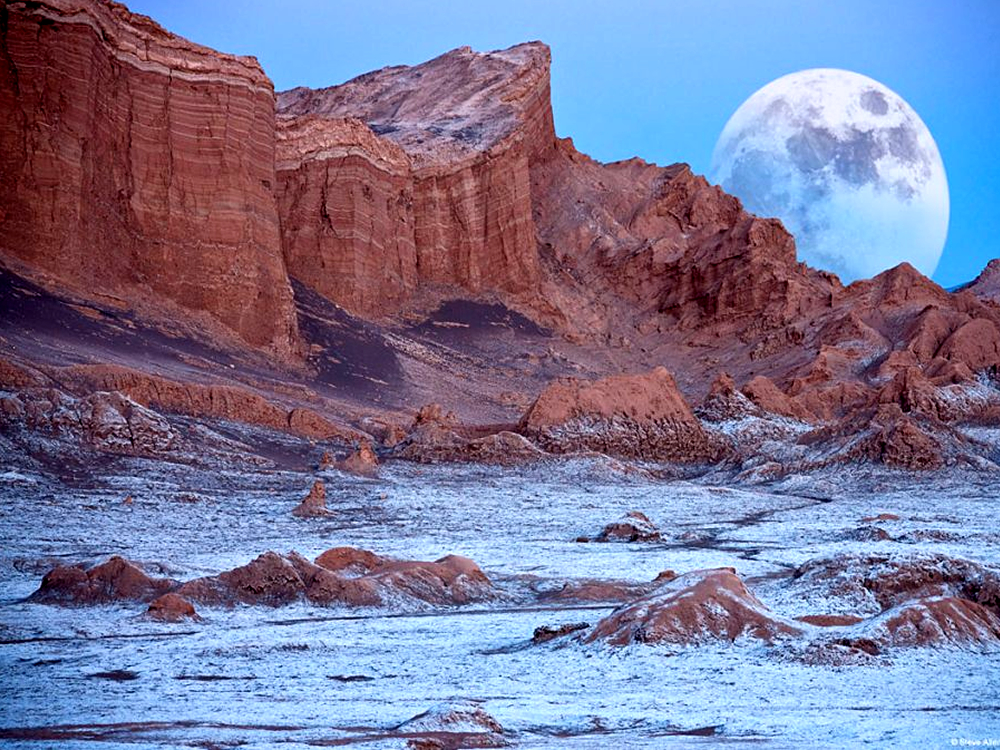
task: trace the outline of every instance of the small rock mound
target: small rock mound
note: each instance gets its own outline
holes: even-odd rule
[[[391,560],[367,551],[344,547],[329,550],[311,562],[295,552],[285,556],[272,552],[265,553],[248,564],[215,576],[189,581],[178,588],[177,593],[194,601],[212,605],[231,606],[237,604],[280,606],[304,599],[318,605],[342,604],[349,606],[380,606],[388,601],[421,602],[437,605],[458,605],[493,597],[492,583],[471,559],[452,555],[433,562]]]
[[[292,510],[292,514],[299,518],[317,517],[329,515],[330,511],[326,506],[326,489],[323,481],[317,479],[307,495],[301,502],[301,503]]]
[[[636,643],[687,645],[713,641],[733,641],[746,636],[771,643],[776,637],[799,635],[802,631],[789,622],[777,618],[750,592],[731,567],[687,573],[667,582],[648,595],[621,607],[600,621],[585,638],[585,642],[603,641],[618,647]]]
[[[976,645],[997,648],[1000,644],[1000,616],[980,604],[958,597],[929,597],[906,603],[888,610],[870,624],[866,629],[877,642],[884,647],[971,646]]]
[[[31,596],[31,600],[46,603],[88,605],[107,603],[117,601],[133,601],[150,602],[177,585],[170,579],[150,577],[137,565],[119,556],[113,556],[105,562],[86,570],[81,566],[58,566],[45,575],[38,590]]]
[[[398,735],[409,737],[408,746],[414,750],[457,750],[461,748],[492,748],[503,747],[508,744],[501,724],[478,705],[471,703],[437,706],[399,725],[395,730]]]
[[[658,529],[646,515],[638,511],[630,511],[619,520],[609,524],[595,537],[593,541],[600,542],[653,542],[660,541],[661,535]]]
[[[363,439],[352,452],[344,459],[333,464],[338,470],[361,477],[374,478],[378,476],[380,464],[377,456],[370,442]]]
[[[195,620],[199,619],[194,607],[189,601],[174,593],[166,593],[151,602],[146,614],[149,618],[163,622],[179,622],[185,620]]]
[[[809,561],[797,569],[790,584],[800,595],[808,599],[824,599],[844,613],[856,615],[874,615],[907,602],[930,597],[958,597],[983,606],[1000,613],[1000,570],[971,561],[940,555],[843,555]]]
[[[590,623],[582,622],[578,623],[569,623],[556,626],[545,625],[537,627],[534,631],[532,639],[532,643],[537,644],[545,643],[564,636],[590,628]]]
[[[407,596],[433,604],[464,604],[490,598],[493,592],[491,582],[475,562],[468,558],[455,555],[450,555],[433,562],[401,561],[387,561],[368,574],[385,589],[393,594]]]

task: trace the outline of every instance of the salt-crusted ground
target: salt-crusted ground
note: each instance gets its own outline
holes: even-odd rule
[[[0,474],[0,744],[11,747],[303,746],[357,741],[361,747],[402,747],[381,733],[436,705],[475,701],[504,726],[509,741],[519,747],[660,747],[752,744],[769,748],[878,746],[951,747],[952,740],[1000,738],[1000,654],[954,648],[894,650],[871,664],[837,668],[805,664],[783,642],[667,649],[637,644],[621,649],[561,641],[527,647],[536,626],[600,619],[611,606],[548,608],[510,603],[415,611],[310,607],[199,609],[202,621],[173,625],[146,621],[141,604],[69,608],[23,602],[55,562],[98,562],[115,553],[146,564],[148,571],[185,579],[235,567],[270,549],[313,556],[330,547],[349,544],[408,559],[435,559],[451,552],[473,557],[502,588],[534,575],[542,588],[585,577],[650,581],[660,572],[733,565],[763,602],[787,617],[832,611],[832,603],[787,586],[790,570],[808,559],[847,553],[939,553],[993,564],[1000,562],[995,477],[973,473],[924,474],[834,472],[762,486],[725,487],[709,479],[666,482],[616,462],[572,460],[516,469],[389,463],[376,481],[323,471],[331,517],[299,520],[289,513],[311,486],[315,473],[271,470],[204,470],[149,461],[112,462],[85,481],[63,484],[19,466]],[[661,529],[663,542],[649,544],[576,543],[629,510],[641,510]],[[899,521],[861,522],[880,513],[894,513]],[[880,525],[892,539],[874,541],[872,526]]]

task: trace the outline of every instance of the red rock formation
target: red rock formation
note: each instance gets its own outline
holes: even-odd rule
[[[360,436],[357,432],[336,424],[306,407],[289,408],[279,405],[248,388],[225,384],[210,384],[178,381],[115,365],[75,365],[56,370],[60,379],[78,389],[98,389],[118,391],[141,404],[191,416],[221,418],[283,430],[311,438],[352,440]]]
[[[100,452],[145,456],[167,456],[177,446],[178,436],[169,422],[159,414],[118,393],[100,391],[78,399],[55,389],[32,388],[0,400],[0,424],[10,429],[22,427],[45,434],[60,436],[72,436],[85,445]]]
[[[618,609],[600,621],[585,638],[585,642],[603,641],[612,645],[623,646],[635,643],[693,644],[713,640],[734,641],[740,638],[749,637],[770,642],[779,636],[801,635],[801,630],[775,616],[757,600],[731,567],[685,574],[666,583],[649,595]]]
[[[379,461],[370,442],[363,439],[352,452],[343,460],[337,461],[334,465],[338,470],[359,476],[371,478],[379,476]]]
[[[171,315],[171,306],[208,313],[252,345],[289,355],[297,338],[291,292],[282,262],[274,190],[274,99],[272,86],[255,59],[221,54],[171,35],[152,21],[108,0],[48,0],[3,3],[0,63],[0,203],[3,224],[0,253],[41,278],[87,296],[106,294],[128,305]]]
[[[150,577],[135,564],[118,556],[114,556],[105,562],[86,570],[78,566],[58,566],[45,575],[38,590],[31,596],[32,600],[46,603],[86,605],[99,604],[115,601],[152,601],[175,586],[176,582],[167,579]]]
[[[292,511],[292,515],[305,518],[327,516],[330,512],[326,506],[326,496],[325,485],[323,481],[316,479],[307,496]]]
[[[963,598],[951,597],[930,597],[906,603],[887,611],[865,629],[882,647],[937,647],[949,645],[985,645],[996,647],[1000,642],[1000,615],[981,605]]]
[[[166,593],[151,602],[147,610],[147,617],[163,622],[180,622],[186,620],[195,620],[200,619],[191,603],[179,595],[172,593]]]
[[[462,748],[501,748],[510,744],[504,735],[504,729],[498,721],[475,703],[459,703],[439,705],[406,721],[393,729],[396,737],[409,738],[406,745],[413,750],[458,750]]]
[[[638,511],[630,511],[619,520],[609,524],[593,539],[597,542],[650,542],[659,541],[661,537],[660,532],[646,515]]]
[[[334,87],[316,91],[300,88],[280,94],[278,157],[279,198],[285,254],[290,274],[353,312],[378,317],[398,307],[423,284],[449,285],[471,291],[533,292],[540,275],[532,215],[529,164],[531,157],[554,140],[549,95],[549,50],[535,42],[497,52],[477,53],[464,47],[418,66],[386,68]]]
[[[176,593],[193,601],[213,605],[231,606],[238,603],[271,606],[279,606],[303,599],[319,605],[342,604],[349,606],[377,606],[387,602],[421,602],[439,605],[463,604],[493,597],[492,584],[475,563],[467,558],[451,555],[434,562],[404,561],[382,558],[365,551],[348,548],[328,550],[313,563],[295,553],[284,556],[269,551],[245,565],[215,576],[188,581],[176,589]]]
[[[971,292],[981,299],[995,303],[1000,305],[1000,257],[990,261],[978,277],[966,288]]]
[[[549,50],[538,42],[484,54],[461,48],[418,66],[387,68],[323,90],[293,89],[277,97],[256,61],[200,48],[107,0],[44,0],[3,5],[0,64],[0,214],[3,263],[75,295],[102,295],[110,306],[162,318],[180,311],[213,337],[217,320],[252,344],[285,355],[298,349],[288,275],[299,279],[300,313],[311,288],[358,315],[393,325],[392,344],[417,364],[420,397],[449,398],[448,407],[461,408],[450,388],[466,360],[491,373],[460,388],[467,410],[502,393],[538,393],[541,378],[579,370],[594,378],[668,364],[678,381],[658,374],[553,385],[530,410],[521,432],[473,428],[437,419],[418,423],[406,438],[387,422],[377,438],[405,459],[515,462],[555,452],[594,450],[642,459],[701,460],[760,452],[762,444],[799,440],[800,428],[771,414],[816,424],[795,449],[796,466],[767,455],[770,475],[843,461],[870,461],[913,470],[960,462],[988,466],[994,454],[953,427],[962,422],[994,423],[1000,415],[1000,313],[995,294],[996,262],[970,287],[951,295],[906,264],[849,286],[797,262],[793,240],[778,221],[749,215],[739,202],[680,164],[660,168],[637,159],[601,165],[554,135],[549,97]],[[76,369],[74,378],[168,412],[242,420],[315,438],[360,437],[305,405],[230,381],[192,384],[98,367]],[[400,332],[444,297],[498,298],[550,329],[553,368],[499,372],[509,341],[489,350],[431,355]],[[724,438],[705,430],[687,408],[725,371],[699,412],[713,422],[771,420],[769,438]],[[303,313],[303,331],[316,337],[343,322]],[[0,398],[0,417],[18,421],[25,405],[6,395]],[[656,389],[665,394],[658,405],[645,399]],[[348,346],[337,357],[366,357]],[[0,367],[0,380],[24,377]]]
[[[984,606],[1000,615],[1000,570],[970,561],[939,555],[841,555],[836,557],[809,561],[796,570],[792,584],[806,597],[816,596],[838,600],[851,614],[873,614],[916,600],[934,597],[957,597]]]
[[[519,428],[547,450],[560,453],[583,450],[594,450],[614,455],[647,459],[704,460],[718,457],[725,449],[707,434],[680,393],[672,376],[665,368],[659,367],[644,375],[614,376],[591,382],[572,379],[556,381],[545,389],[523,417]]]

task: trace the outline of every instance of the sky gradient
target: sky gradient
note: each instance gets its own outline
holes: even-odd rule
[[[951,193],[951,222],[946,246],[934,280],[947,287],[973,279],[989,259],[1000,256],[1000,2],[994,0],[841,0],[821,3],[816,0],[694,0],[591,2],[507,0],[503,3],[391,0],[364,3],[301,0],[291,3],[254,0],[130,0],[130,9],[153,17],[171,31],[222,51],[256,55],[279,91],[299,85],[322,88],[387,65],[418,63],[461,45],[487,51],[538,38],[551,46],[553,108],[558,135],[572,137],[578,149],[606,162],[636,156],[658,163],[689,162],[697,173],[706,173],[717,137],[735,109],[761,86],[786,73],[812,67],[843,67],[875,78],[904,97],[929,127],[942,154]]]

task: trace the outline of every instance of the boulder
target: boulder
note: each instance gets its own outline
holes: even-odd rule
[[[174,593],[166,593],[151,602],[146,613],[149,618],[163,622],[180,622],[186,620],[195,620],[199,619],[193,604],[186,599]]]

